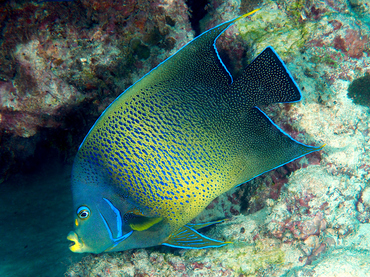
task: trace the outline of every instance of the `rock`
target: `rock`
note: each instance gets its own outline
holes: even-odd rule
[[[0,131],[4,145],[0,151],[0,157],[14,156],[12,160],[0,162],[0,178],[4,178],[12,172],[17,172],[27,160],[17,149],[17,137],[26,138],[36,152],[40,150],[35,146],[48,139],[54,151],[44,151],[68,158],[72,158],[84,136],[97,118],[111,102],[129,86],[194,37],[188,18],[186,4],[182,1],[173,2],[164,0],[152,1],[108,1],[84,0],[82,1],[49,1],[12,3],[8,1],[0,7],[2,36],[0,52]],[[71,122],[69,118],[76,115],[76,109],[79,116]],[[135,48],[134,40],[140,42]],[[69,135],[59,134],[68,131]],[[34,164],[42,161],[32,160]]]

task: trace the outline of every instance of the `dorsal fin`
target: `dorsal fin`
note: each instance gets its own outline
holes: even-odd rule
[[[248,109],[254,106],[262,105],[266,105],[274,103],[278,103],[295,102],[301,100],[301,93],[296,83],[290,74],[285,65],[270,45],[254,59],[244,70],[242,75],[237,78],[230,88],[232,94],[239,94],[237,105],[241,105]]]
[[[172,56],[168,58],[147,74],[135,84],[146,88],[151,86],[151,84],[160,84],[163,82],[168,82],[175,81],[175,84],[183,86],[185,84],[190,86],[194,84],[198,85],[202,84],[213,85],[217,86],[230,84],[232,81],[232,77],[220,59],[215,45],[215,41],[226,29],[239,20],[253,14],[260,9],[256,9],[256,10],[219,25],[203,33],[188,43]]]
[[[215,41],[226,29],[239,20],[253,14],[260,9],[255,9],[253,11],[221,24],[203,33],[185,45],[174,54],[162,62],[123,92],[102,114],[91,129],[80,146],[81,148],[91,131],[102,119],[105,114],[114,109],[114,107],[126,99],[140,91],[147,91],[147,93],[155,94],[162,93],[170,88],[172,90],[179,87],[182,89],[191,87],[193,91],[203,86],[229,89],[228,85],[232,82],[232,76],[222,62],[215,46]]]

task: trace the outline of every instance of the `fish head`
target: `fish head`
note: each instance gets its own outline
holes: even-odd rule
[[[110,208],[98,208],[94,205],[81,205],[76,211],[75,226],[75,230],[70,232],[66,238],[74,243],[70,246],[70,250],[77,253],[82,253],[86,252],[93,253],[101,253],[113,248],[132,234],[133,230],[127,230],[125,233],[122,224],[121,217],[115,214],[116,210],[107,210]]]
[[[85,252],[98,254],[103,252],[122,251],[128,249],[146,247],[157,245],[161,243],[169,233],[169,228],[166,220],[160,217],[148,216],[137,204],[132,202],[119,188],[109,183],[109,179],[98,175],[93,178],[86,177],[92,173],[86,168],[81,173],[78,169],[78,164],[75,163],[72,175],[72,185],[74,208],[75,212],[74,217],[74,230],[69,233],[67,237],[72,243],[69,248],[72,252],[81,253]]]
[[[104,252],[122,251],[127,249],[140,248],[158,245],[168,236],[170,228],[168,223],[160,217],[149,217],[145,216],[137,209],[128,209],[118,201],[114,201],[116,197],[109,198],[101,197],[101,199],[97,199],[93,202],[82,202],[83,204],[76,208],[74,224],[75,226],[74,230],[69,233],[67,237],[72,243],[69,248],[72,252],[81,253],[85,252],[98,254]]]
[[[76,159],[72,174],[72,187],[74,211],[74,230],[68,234],[67,239],[71,241],[70,250],[77,253],[82,253],[86,252],[93,253],[101,253],[114,246],[126,239],[132,234],[132,229],[124,220],[125,213],[133,207],[127,199],[112,186],[108,184],[107,178],[96,171],[87,167]]]
[[[80,201],[80,204],[75,208],[74,231],[69,232],[67,239],[73,242],[70,246],[70,250],[74,252],[81,253],[87,252],[92,253],[100,253],[115,246],[119,243],[126,239],[131,235],[133,231],[129,225],[125,224],[120,206],[106,196],[89,198],[91,200]]]
[[[104,229],[104,224],[100,218],[99,213],[94,204],[88,203],[89,204],[84,204],[77,208],[75,214],[74,226],[74,230],[68,233],[67,239],[72,242],[69,247],[72,252],[81,253],[87,252],[92,253],[100,253],[110,246],[110,242],[108,238],[104,232],[102,232]]]

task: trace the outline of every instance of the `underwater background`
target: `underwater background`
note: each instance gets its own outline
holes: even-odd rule
[[[76,0],[72,1],[0,1],[0,276],[370,276],[369,252],[370,248],[370,161],[369,154],[370,130],[369,115],[370,93],[370,0],[252,1],[232,1],[132,0],[120,1]],[[217,40],[220,56],[233,75],[237,76],[246,65],[267,46],[272,46],[283,60],[302,91],[303,99],[298,103],[270,105],[262,108],[282,129],[300,142],[311,145],[326,144],[325,148],[263,175],[217,198],[194,221],[201,222],[227,217],[229,221],[207,228],[205,235],[234,243],[217,249],[187,250],[158,247],[97,255],[72,253],[68,248],[67,234],[73,227],[72,197],[70,187],[70,175],[73,159],[82,140],[101,113],[124,90],[201,32],[256,8],[262,8],[255,15],[240,21]]]

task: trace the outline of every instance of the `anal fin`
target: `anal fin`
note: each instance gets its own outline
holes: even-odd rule
[[[169,236],[166,241],[161,244],[168,246],[179,248],[198,249],[214,247],[219,247],[227,245],[232,242],[225,242],[209,238],[199,233],[193,228],[191,226],[185,225]],[[211,225],[212,224],[207,224],[201,227],[196,226],[197,224],[194,226],[201,228]]]

